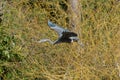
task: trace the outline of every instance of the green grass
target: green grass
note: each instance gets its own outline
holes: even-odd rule
[[[37,41],[43,38],[49,38],[53,40],[57,40],[57,34],[53,30],[49,29],[47,23],[48,19],[49,19],[56,23],[65,28],[71,29],[68,23],[69,17],[63,6],[69,5],[63,0],[56,0],[54,1],[50,0],[46,0],[42,1],[42,0],[38,3],[37,0],[33,2],[28,0],[23,0],[19,1],[15,1],[7,2],[6,3],[3,9],[4,11],[3,20],[0,24],[0,77],[6,80],[17,80],[15,79],[22,80],[119,80],[120,76],[120,35],[119,37],[120,31],[120,3],[115,0],[81,0],[82,7],[81,12],[82,16],[81,18],[80,25],[75,28],[75,32],[79,34],[81,28],[81,35],[80,37],[85,46],[81,47],[78,43],[66,44],[51,45],[48,43],[37,43]]]

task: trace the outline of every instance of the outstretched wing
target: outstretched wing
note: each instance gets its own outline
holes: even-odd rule
[[[55,30],[59,35],[60,37],[62,34],[62,32],[69,32],[69,30],[67,30],[55,24],[48,20],[48,24],[50,27],[51,28]]]

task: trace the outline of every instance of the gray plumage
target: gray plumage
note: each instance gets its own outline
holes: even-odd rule
[[[55,44],[64,42],[69,43],[73,42],[77,42],[79,39],[77,36],[77,34],[68,30],[61,27],[55,24],[48,20],[48,26],[52,29],[53,29],[58,33],[59,37],[55,42],[54,40],[54,42],[49,39],[42,39],[38,42],[40,43],[48,41],[49,42],[52,44]]]
[[[53,23],[48,20],[48,26],[52,29],[53,29],[57,32],[59,36],[62,36],[62,33],[65,32],[70,32],[70,31],[59,26]]]

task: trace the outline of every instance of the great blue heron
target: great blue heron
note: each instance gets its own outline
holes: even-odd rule
[[[77,42],[79,39],[77,36],[77,34],[66,29],[64,29],[61,27],[55,24],[48,20],[48,26],[52,29],[53,29],[58,33],[59,37],[55,42],[54,40],[54,42],[49,39],[41,39],[39,42],[39,43],[48,41],[49,42],[52,44],[55,44],[64,42],[69,43],[73,42]]]

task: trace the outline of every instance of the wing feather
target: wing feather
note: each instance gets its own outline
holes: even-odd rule
[[[63,28],[55,24],[48,20],[48,25],[50,28],[55,30],[59,35],[60,36],[61,36],[63,32],[69,32],[69,30]]]

